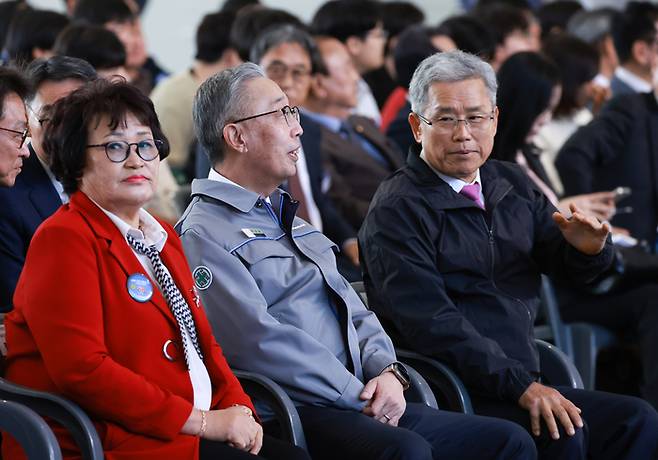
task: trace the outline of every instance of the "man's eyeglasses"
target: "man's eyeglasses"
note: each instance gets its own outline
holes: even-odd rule
[[[362,36],[365,41],[368,38],[382,39],[385,40],[387,39],[389,35],[388,31],[380,27],[375,28],[365,32]]]
[[[19,131],[17,130],[0,127],[0,131],[1,130],[15,134],[16,139],[19,140],[18,150],[22,148],[24,144],[26,139],[30,136],[30,132],[28,127],[23,131]],[[16,137],[20,135],[20,138]]]
[[[162,140],[144,140],[134,143],[130,143],[123,141],[115,141],[99,144],[87,145],[86,148],[104,148],[107,158],[114,163],[122,163],[129,157],[131,146],[135,145],[137,154],[143,161],[152,161],[158,156],[164,144]]]
[[[283,80],[287,75],[291,76],[292,80],[298,82],[303,80],[311,75],[311,70],[303,67],[290,67],[282,63],[273,63],[266,68],[266,72],[269,78],[273,80],[278,81]]]
[[[42,126],[45,122],[50,121],[50,117],[47,115],[43,115],[48,113],[48,111],[53,107],[49,105],[43,105],[41,112],[43,114],[41,115],[34,110],[31,106],[27,105],[28,109],[32,112],[39,123]]]
[[[298,122],[299,122],[300,118],[299,114],[299,110],[297,106],[291,107],[286,105],[282,108],[251,116],[232,121],[231,123],[238,123],[249,120],[279,112],[283,113],[283,115],[289,127],[291,123],[291,118]]]
[[[470,132],[479,132],[484,131],[489,128],[491,122],[494,118],[494,112],[493,110],[488,114],[476,113],[468,115],[464,118],[458,118],[454,116],[447,115],[438,117],[432,120],[426,118],[418,113],[415,114],[427,125],[436,127],[436,129],[445,133],[452,133],[459,123],[459,122],[463,122]]]

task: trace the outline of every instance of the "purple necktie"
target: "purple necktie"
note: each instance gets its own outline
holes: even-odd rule
[[[476,182],[473,184],[465,185],[459,193],[464,196],[473,201],[479,207],[484,210],[485,208],[483,203],[480,198],[480,184]]]

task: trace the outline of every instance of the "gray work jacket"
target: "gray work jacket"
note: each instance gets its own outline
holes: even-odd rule
[[[362,411],[365,403],[358,398],[366,382],[377,375],[388,365],[396,361],[393,345],[375,315],[364,307],[359,297],[337,270],[334,252],[336,245],[308,223],[294,215],[296,205],[285,191],[277,190],[270,196],[270,204],[256,193],[234,185],[203,178],[192,182],[192,201],[176,228],[179,233],[206,311],[216,337],[232,367],[261,373],[281,384],[296,404],[325,406]]]

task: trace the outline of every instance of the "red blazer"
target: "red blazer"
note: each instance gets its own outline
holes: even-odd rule
[[[117,228],[103,212],[80,191],[71,196],[70,204],[63,206],[38,229],[31,243],[14,298],[14,310],[5,318],[8,349],[5,377],[9,380],[32,388],[60,394],[78,403],[95,422],[108,460],[131,459],[198,459],[198,437],[179,434],[193,407],[193,391],[183,355],[180,333],[176,321],[155,282],[152,299],[144,303],[136,302],[127,291],[127,279],[132,273],[144,273],[144,269]],[[191,308],[204,358],[212,383],[212,409],[225,408],[235,403],[254,407],[230,369],[212,333],[203,308],[195,298],[194,283],[179,239],[172,227],[162,223],[169,235],[161,257]],[[62,430],[54,428],[65,458],[77,458],[79,453],[72,439]],[[14,442],[3,442],[3,458],[20,458]],[[173,340],[166,352],[176,358],[172,363],[162,351],[167,340]]]

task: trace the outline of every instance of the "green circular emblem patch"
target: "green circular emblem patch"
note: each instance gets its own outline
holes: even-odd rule
[[[203,290],[207,289],[211,285],[213,278],[212,272],[205,266],[199,266],[194,269],[193,274],[195,285],[198,290]]]

